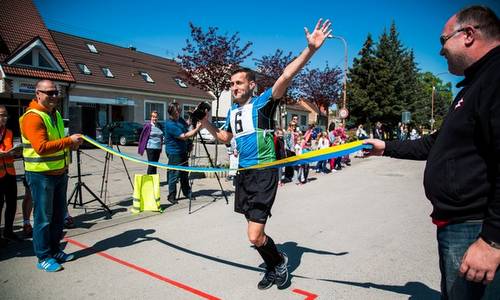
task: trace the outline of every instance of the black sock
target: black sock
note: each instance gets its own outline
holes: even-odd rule
[[[266,264],[268,270],[272,270],[276,266],[282,262],[282,258],[272,238],[268,236],[266,241],[265,244],[259,247],[255,247],[263,259]]]

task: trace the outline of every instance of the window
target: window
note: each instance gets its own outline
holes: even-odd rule
[[[166,105],[164,102],[160,102],[145,100],[144,105],[144,120],[150,120],[150,116],[152,111],[157,111],[158,113],[158,120],[165,120],[165,115]]]
[[[150,83],[154,83],[154,81],[150,75],[148,74],[150,73],[144,72],[140,72],[140,74],[146,82]]]
[[[33,56],[31,52],[29,53],[20,59],[17,63],[17,64],[22,65],[33,66]]]
[[[102,67],[101,69],[103,73],[106,77],[113,78],[114,76],[111,71],[110,68],[106,67]]]
[[[196,105],[188,104],[184,104],[182,107],[183,111],[182,116],[184,120],[188,120],[190,117],[189,113],[193,112],[196,108],[197,107]]]
[[[81,73],[87,75],[91,75],[92,73],[89,68],[88,68],[86,64],[78,63],[77,65]]]
[[[300,125],[302,126],[306,126],[307,124],[307,116],[301,115],[300,118]]]
[[[38,63],[39,67],[46,68],[52,68],[52,66],[50,64],[41,52],[39,52],[38,55]]]
[[[95,46],[95,45],[89,43],[85,44],[87,45],[87,47],[91,53],[97,53],[95,54],[99,53]]]
[[[179,78],[175,78],[176,83],[181,87],[183,88],[187,88],[188,86],[183,80]]]

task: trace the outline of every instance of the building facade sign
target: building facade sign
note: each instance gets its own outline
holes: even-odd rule
[[[135,100],[132,100],[126,97],[107,98],[103,98],[84,96],[78,96],[70,95],[69,97],[69,101],[72,102],[88,103],[99,104],[115,105],[128,106],[135,106]]]
[[[13,92],[16,93],[21,94],[25,94],[34,95],[35,93],[36,83],[40,80],[36,79],[18,78],[13,78],[12,81]],[[63,91],[63,86],[65,85],[60,82],[55,82],[57,88],[60,92]]]

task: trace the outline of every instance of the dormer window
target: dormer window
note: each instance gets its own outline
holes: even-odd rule
[[[146,82],[150,83],[154,83],[154,81],[150,75],[148,74],[150,73],[144,72],[140,72],[140,74]]]
[[[93,53],[97,53],[95,54],[99,53],[95,46],[95,45],[88,43],[86,45],[90,52]]]
[[[181,87],[183,88],[187,88],[188,86],[183,80],[179,78],[175,78],[176,83]]]
[[[77,65],[81,73],[87,75],[91,75],[92,73],[86,64],[78,63]]]
[[[28,67],[60,72],[64,70],[59,63],[53,56],[41,39],[37,38],[30,44],[23,49],[11,58],[7,63],[9,65],[24,67]]]
[[[102,67],[101,69],[104,75],[109,78],[113,78],[114,76],[111,71],[110,68],[106,67]]]

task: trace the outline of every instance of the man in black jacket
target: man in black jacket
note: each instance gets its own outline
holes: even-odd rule
[[[500,262],[500,21],[492,10],[483,6],[473,6],[460,11],[449,19],[445,25],[440,39],[442,47],[440,54],[447,59],[449,71],[453,74],[466,76],[457,86],[463,87],[454,100],[439,131],[415,141],[394,141],[386,142],[374,139],[364,141],[374,146],[369,155],[381,155],[404,159],[427,160],[424,176],[424,185],[426,195],[433,205],[432,220],[437,226],[437,234],[441,278],[441,290],[443,299],[498,299],[500,292],[500,272],[497,272]]]

